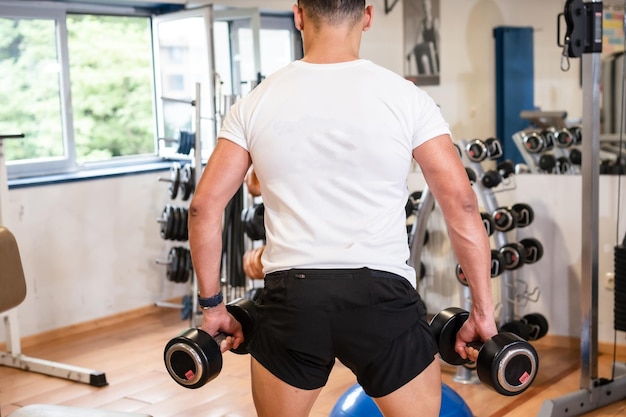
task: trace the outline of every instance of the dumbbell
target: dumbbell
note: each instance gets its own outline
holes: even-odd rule
[[[466,148],[465,149],[468,159],[473,162],[481,162],[488,157],[488,150],[485,144],[482,140],[478,139],[474,139],[466,144]]]
[[[496,229],[495,228],[494,220],[491,214],[485,212],[481,212],[480,215],[486,231],[488,236],[492,235]]]
[[[555,167],[556,167],[556,159],[553,154],[547,153],[543,153],[540,157],[537,164],[540,169],[548,173],[552,173],[553,172]]]
[[[524,238],[519,243],[524,247],[524,262],[530,264],[534,263],[540,260],[543,256],[544,250],[542,245],[540,241],[534,238]]]
[[[502,232],[507,232],[513,229],[517,226],[517,220],[518,216],[513,212],[511,208],[507,207],[499,207],[493,211],[491,215],[494,222],[494,226],[495,230]]]
[[[568,148],[572,146],[575,142],[575,138],[570,131],[566,128],[563,128],[556,130],[554,135],[555,141],[556,146],[560,148]]]
[[[578,145],[582,143],[582,128],[579,126],[571,126],[569,129],[572,134],[574,138],[574,145]]]
[[[560,174],[568,174],[570,171],[571,167],[570,163],[570,159],[567,157],[563,156],[556,159],[556,164],[557,172]]]
[[[555,133],[553,129],[548,129],[541,132],[541,136],[543,140],[543,151],[548,151],[554,148],[555,142]]]
[[[167,343],[164,352],[164,358],[166,369],[175,382],[186,388],[195,389],[204,385],[218,376],[221,371],[223,362],[220,344],[227,335],[219,334],[214,338],[199,328],[191,328],[182,332]],[[231,302],[226,305],[228,312],[241,324],[244,337],[244,342],[236,349],[230,349],[234,354],[247,354],[247,344],[252,336],[256,317],[255,301],[243,298]]]
[[[550,328],[546,317],[539,313],[532,313],[524,316],[520,319],[506,323],[498,329],[502,332],[510,332],[515,334],[526,340],[537,340],[545,336]]]
[[[503,232],[507,232],[517,227],[525,227],[531,224],[534,219],[534,211],[531,206],[525,203],[517,203],[510,207],[500,207],[493,211],[491,216],[492,216],[494,223],[494,228],[499,231]]]
[[[505,260],[502,254],[498,250],[492,249],[491,252],[491,262],[490,277],[494,278],[502,274],[504,268],[504,264]],[[459,282],[463,285],[467,286],[468,285],[466,277],[460,265],[461,264],[457,264],[455,270],[456,277]]]
[[[570,150],[569,155],[569,159],[571,164],[576,165],[581,165],[582,159],[582,153],[579,149],[575,148],[574,148]]]
[[[544,137],[537,132],[533,131],[524,134],[522,138],[522,142],[526,150],[530,153],[539,153],[545,149],[545,141]]]
[[[465,167],[466,172],[468,176],[468,178],[471,184],[474,184],[477,180],[477,176],[476,172],[472,169],[468,167]]]
[[[534,218],[534,211],[531,206],[525,203],[517,203],[510,207],[510,211],[515,215],[516,219],[516,227],[520,228],[521,227],[527,227],[533,222]]]
[[[504,261],[503,265],[505,269],[510,270],[514,270],[519,268],[523,266],[526,261],[526,251],[525,247],[521,244],[517,242],[512,242],[502,246],[499,250],[500,254],[504,257]]]
[[[253,204],[253,205],[242,211],[241,218],[246,235],[253,240],[265,240],[266,236],[265,234],[264,215],[264,202]]]
[[[533,346],[519,336],[509,332],[500,332],[485,342],[472,342],[467,345],[479,350],[476,366],[477,375],[481,382],[490,388],[503,395],[511,396],[520,394],[530,387],[537,374],[539,361],[537,353]],[[469,316],[468,312],[460,308],[452,307],[444,310],[435,315],[430,323],[430,327],[437,343],[442,360],[449,364],[457,366],[469,363],[470,359],[463,359],[455,350],[456,335]]]
[[[497,165],[496,170],[489,170],[483,173],[481,177],[481,182],[485,188],[493,188],[500,184],[503,180],[507,178],[515,172],[515,167],[514,163],[510,160],[506,160],[501,162]]]

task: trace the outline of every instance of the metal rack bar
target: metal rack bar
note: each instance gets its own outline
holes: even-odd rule
[[[581,299],[581,325],[580,390],[565,395],[557,398],[544,401],[538,415],[539,417],[578,416],[620,400],[626,398],[626,378],[623,374],[611,381],[598,378],[598,278],[599,204],[599,167],[597,163],[599,156],[600,94],[601,54],[597,52],[582,54],[583,102],[583,136],[582,151],[585,156],[582,160],[582,180],[581,279],[580,295]]]

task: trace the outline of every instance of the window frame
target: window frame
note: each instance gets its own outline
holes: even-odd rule
[[[4,18],[53,20],[55,24],[56,44],[59,67],[59,88],[64,155],[56,158],[44,158],[20,161],[6,161],[7,176],[9,180],[32,178],[34,182],[39,177],[62,175],[70,175],[79,173],[83,176],[90,171],[97,176],[97,171],[104,171],[109,172],[113,169],[141,170],[141,166],[148,164],[153,170],[155,162],[164,161],[157,153],[156,132],[157,119],[154,98],[154,75],[152,82],[152,104],[155,117],[153,121],[154,127],[154,152],[150,154],[122,156],[100,161],[78,163],[76,157],[69,59],[67,24],[67,16],[73,14],[83,14],[117,16],[142,17],[147,18],[150,25],[149,29],[152,34],[152,14],[144,10],[138,10],[132,7],[77,4],[66,3],[42,4],[30,2],[0,1],[0,5],[3,6],[0,16]],[[154,74],[154,58],[152,51],[152,39],[150,49],[152,60],[151,72]]]
[[[79,180],[116,175],[121,175],[167,169],[172,161],[179,159],[180,155],[165,155],[160,152],[159,124],[162,123],[158,102],[159,98],[158,59],[155,53],[157,41],[155,37],[155,27],[157,19],[166,20],[168,15],[194,13],[194,9],[185,9],[182,5],[155,9],[136,7],[122,4],[116,5],[104,5],[95,3],[77,3],[64,1],[44,3],[37,1],[0,0],[1,11],[0,17],[18,19],[41,19],[54,21],[55,26],[57,61],[59,65],[59,97],[64,155],[56,158],[40,158],[28,160],[5,161],[7,177],[12,188],[40,184]],[[73,14],[85,14],[115,16],[146,17],[150,25],[151,41],[152,102],[154,118],[154,152],[150,154],[121,156],[102,161],[78,163],[76,159],[75,138],[70,75],[67,17]],[[274,28],[274,22],[270,23],[276,17],[283,21],[286,16],[293,20],[293,15],[287,12],[262,13],[256,8],[237,8],[227,7],[223,9],[212,9],[212,19],[207,23],[211,31],[214,20],[219,18],[226,19],[252,18],[253,25],[257,30]],[[296,59],[301,58],[301,39],[297,31],[293,31],[293,46]],[[202,160],[206,160],[214,144],[203,144]],[[214,46],[211,44],[208,58],[215,73]],[[254,58],[256,67],[260,69],[260,44]],[[213,100],[204,103],[203,107],[210,105],[215,112],[215,90]],[[216,137],[217,124],[212,133]],[[209,39],[213,43],[213,33]],[[11,134],[20,132],[1,132]]]

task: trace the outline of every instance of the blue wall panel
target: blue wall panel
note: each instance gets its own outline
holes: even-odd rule
[[[510,159],[516,163],[524,161],[512,139],[513,134],[529,126],[529,122],[520,117],[521,111],[534,109],[533,29],[529,27],[515,27],[502,26],[494,28],[496,65],[496,135],[503,143],[503,159]]]

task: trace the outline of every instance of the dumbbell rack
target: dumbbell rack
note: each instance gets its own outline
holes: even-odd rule
[[[500,277],[500,301],[499,323],[507,323],[515,320],[517,316],[516,311],[519,300],[532,301],[537,301],[540,293],[538,286],[529,293],[527,287],[521,292],[517,274],[515,270],[504,269]],[[477,193],[480,197],[488,212],[493,214],[500,206],[496,197],[496,193],[511,190],[515,188],[514,177],[512,174],[496,187],[492,188],[486,187],[480,179],[484,176],[485,172],[483,165],[479,162],[470,161],[469,166],[476,174],[478,180],[474,184]],[[477,382],[476,374],[468,369],[461,367],[454,378],[458,382],[463,382],[472,383]],[[493,236],[494,242],[497,247],[501,248],[511,243],[507,236],[507,232],[496,230]],[[469,289],[465,286],[463,297],[469,305]],[[461,141],[463,149],[467,148],[468,141]]]
[[[522,299],[537,301],[540,289],[536,288],[530,293],[526,290],[520,295],[517,277],[515,271],[505,269],[500,278],[501,282],[500,288],[501,294],[500,312],[499,322],[504,323],[512,321],[516,318],[516,312],[517,302]],[[420,264],[428,218],[435,205],[435,199],[426,186],[423,191],[415,214],[416,218],[410,233],[410,255],[409,264],[416,269]],[[494,212],[499,206],[495,193],[510,190],[516,186],[510,176],[506,181],[494,189],[485,187],[481,181],[474,182],[475,190],[490,213]],[[468,368],[459,366],[453,379],[457,382],[464,383],[479,383],[476,372]],[[467,310],[471,310],[471,295],[468,287],[464,286],[461,295],[461,307]],[[495,243],[499,248],[509,244],[507,237],[507,232],[495,231],[494,236]],[[474,172],[478,178],[482,178],[485,172],[480,162],[469,161],[469,166]],[[467,149],[468,141],[461,141],[462,149]],[[465,160],[462,150],[459,155]]]
[[[196,187],[199,182],[202,175],[202,151],[201,128],[201,84],[196,82],[195,89],[195,96],[193,100],[174,99],[162,97],[162,100],[171,101],[189,104],[194,108],[194,122],[195,126],[194,147],[193,145],[194,153],[192,161],[193,174]],[[194,314],[198,309],[198,303],[196,295],[198,291],[197,277],[195,272],[192,268],[190,291],[191,299],[191,313],[190,318],[192,326],[196,326],[196,314]],[[183,303],[173,303],[166,301],[158,301],[154,304],[160,307],[180,309],[184,308]],[[157,263],[165,263],[163,262],[157,260]]]

